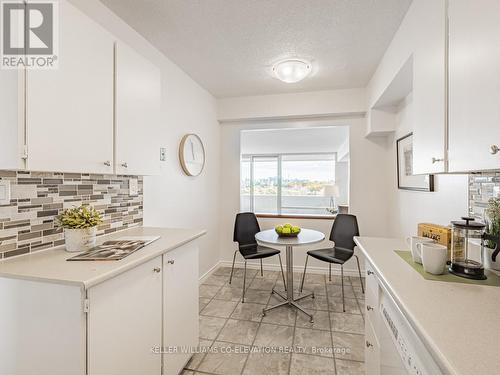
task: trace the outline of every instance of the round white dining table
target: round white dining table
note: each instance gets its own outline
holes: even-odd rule
[[[275,230],[273,229],[259,232],[254,236],[257,242],[263,245],[282,246],[286,248],[286,269],[287,279],[285,287],[286,289],[286,296],[284,296],[273,288],[272,293],[281,297],[285,301],[283,302],[271,307],[263,309],[263,317],[269,311],[282,306],[287,306],[297,308],[308,316],[309,316],[311,322],[314,322],[313,315],[309,314],[305,309],[298,304],[297,301],[309,297],[314,298],[314,293],[310,293],[296,298],[294,297],[293,276],[293,248],[296,247],[315,244],[324,240],[325,236],[323,233],[315,230],[306,229],[302,229],[297,237],[279,237]]]

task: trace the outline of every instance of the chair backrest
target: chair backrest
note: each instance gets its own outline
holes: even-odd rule
[[[357,221],[356,216],[348,214],[338,214],[335,219],[333,225],[330,236],[330,240],[334,242],[335,246],[353,250],[356,245],[353,239],[354,236],[359,236],[359,230]]]
[[[238,242],[240,249],[243,247],[247,247],[250,245],[256,245],[255,235],[260,231],[260,227],[256,217],[254,213],[250,212],[246,212],[242,213],[238,213],[235,220],[233,241]]]

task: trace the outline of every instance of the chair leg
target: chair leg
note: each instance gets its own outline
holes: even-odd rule
[[[245,259],[244,266],[244,275],[243,290],[242,299],[242,303],[244,303],[245,294],[246,288],[246,269],[247,263]]]
[[[344,289],[344,285],[343,270],[343,266],[341,263],[341,278],[342,292],[343,308],[343,312],[345,312],[345,306]]]
[[[229,284],[231,284],[232,280],[233,273],[235,261],[236,254],[238,251],[237,249],[234,253],[233,258],[232,267],[230,277]]]
[[[331,276],[331,263],[329,263],[329,281],[331,282],[332,281]]]
[[[358,256],[354,255],[356,259],[357,263],[358,270],[360,282],[361,284],[362,292],[364,295],[364,288],[361,274],[359,261]]]
[[[309,255],[307,255],[306,258],[305,264],[304,271],[301,282],[300,293],[302,293],[303,289],[304,282],[306,273],[307,264]]]
[[[263,276],[263,263],[261,258],[260,260],[260,264],[261,272],[261,276]]]
[[[283,280],[284,286],[285,291],[287,291],[287,286],[285,281],[285,277],[284,273],[283,268],[281,257],[280,253],[279,255],[278,253],[279,258],[280,266]]]

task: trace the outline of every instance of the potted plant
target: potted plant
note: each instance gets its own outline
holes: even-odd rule
[[[488,206],[485,212],[487,219],[487,227],[486,231],[490,238],[495,238],[500,239],[500,194],[498,197],[492,198],[488,201]],[[497,257],[499,251],[500,243],[490,240],[486,240],[485,252],[484,256],[486,261],[486,267],[491,269],[500,270],[500,256]]]
[[[73,208],[64,210],[57,218],[58,225],[64,228],[64,232],[66,249],[69,252],[77,252],[87,250],[95,246],[96,242],[97,225],[102,222],[101,214],[93,207],[81,205],[80,207]]]

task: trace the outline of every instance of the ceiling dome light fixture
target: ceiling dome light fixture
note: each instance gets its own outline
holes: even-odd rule
[[[295,83],[300,81],[307,77],[311,73],[312,69],[312,64],[308,61],[300,59],[294,58],[279,61],[273,65],[272,71],[275,77],[280,80],[287,83]]]

